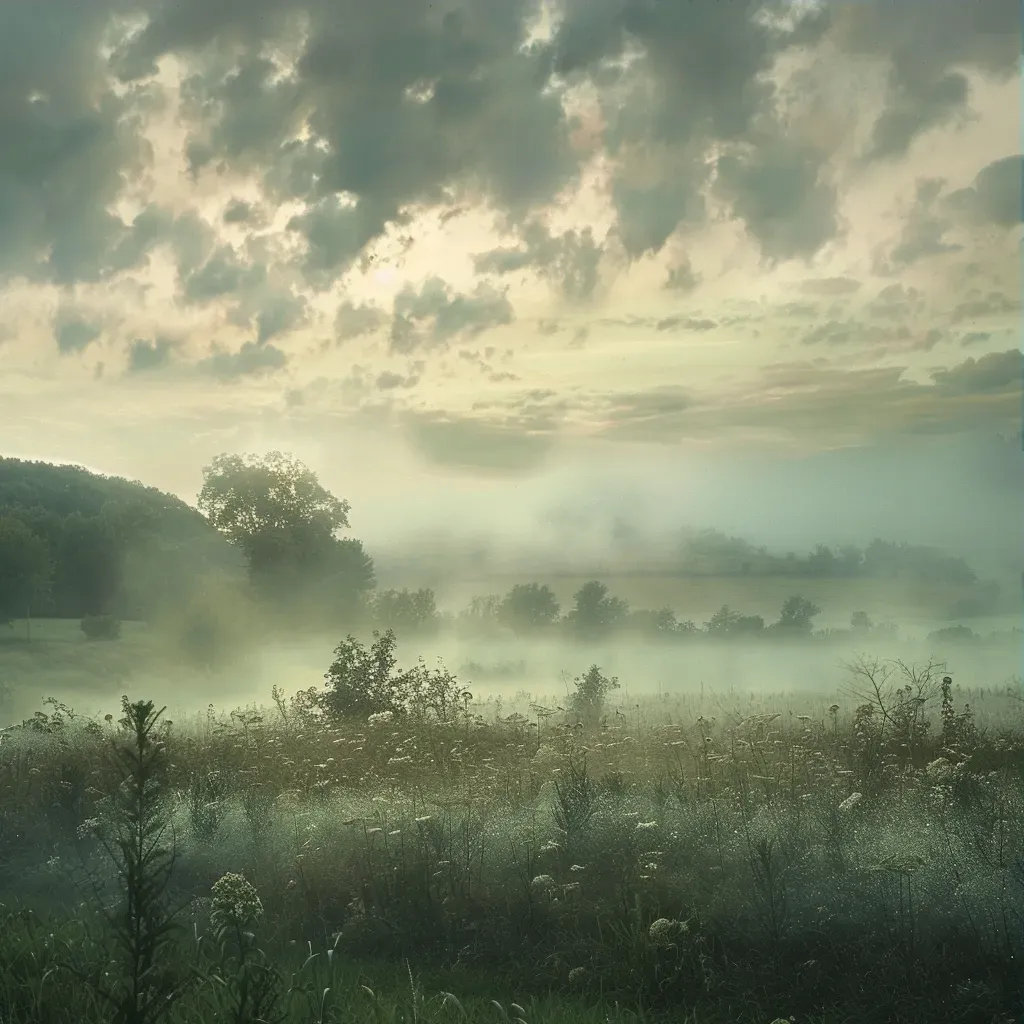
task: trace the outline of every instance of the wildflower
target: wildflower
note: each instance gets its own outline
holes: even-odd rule
[[[587,974],[586,968],[580,967],[576,967],[569,971],[568,979],[571,984],[581,983],[586,980]]]
[[[850,810],[862,800],[862,794],[859,792],[855,792],[840,803],[838,808],[840,812],[844,813]]]
[[[533,878],[531,882],[531,888],[536,892],[548,892],[555,887],[555,880],[550,874],[542,874]]]
[[[648,933],[649,940],[656,946],[670,946],[682,935],[688,931],[688,923],[673,919],[659,918],[650,925]]]
[[[950,782],[955,773],[953,766],[945,759],[940,758],[931,762],[926,766],[925,771],[929,781],[935,784],[940,784]]]
[[[99,828],[99,820],[95,818],[89,818],[82,821],[78,826],[76,830],[76,834],[79,839],[86,839],[96,834]]]
[[[637,830],[649,830],[653,829],[657,827],[657,823],[654,821],[649,821],[647,822],[637,822],[636,826]]]
[[[580,872],[586,869],[584,865],[574,864],[570,867],[570,871],[575,872]]]
[[[213,917],[221,924],[231,922],[250,922],[260,917],[263,912],[263,906],[256,890],[241,874],[230,872],[220,878],[212,888]]]

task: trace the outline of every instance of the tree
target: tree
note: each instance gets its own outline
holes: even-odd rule
[[[400,591],[392,589],[379,592],[375,596],[373,603],[373,612],[376,622],[387,631],[406,632],[421,632],[437,626],[438,618],[435,593],[427,587],[412,592],[404,588]]]
[[[570,629],[580,637],[591,639],[607,635],[627,617],[629,610],[628,602],[620,598],[609,596],[607,586],[597,581],[590,581],[582,586],[574,596],[575,605],[567,618]]]
[[[780,619],[773,625],[778,631],[798,635],[809,635],[812,628],[812,619],[821,612],[820,608],[805,598],[795,595],[785,601],[781,610]]]
[[[219,454],[203,471],[203,485],[197,504],[212,524],[244,552],[253,581],[278,590],[284,585],[306,583],[313,577],[322,578],[339,559],[335,533],[348,525],[349,502],[339,499],[321,485],[315,473],[294,457],[276,451],[263,456]]]
[[[679,630],[679,624],[673,609],[666,607],[656,609],[639,609],[629,613],[628,624],[631,629],[643,635],[658,637],[675,635]]]
[[[113,524],[101,515],[86,517],[76,513],[65,520],[57,573],[61,602],[58,613],[86,616],[101,616],[109,613],[122,585],[126,550],[123,541],[117,535]]]
[[[500,621],[518,633],[527,633],[550,627],[557,621],[560,611],[560,606],[556,596],[549,586],[536,583],[516,584],[502,600],[499,612]]]
[[[472,597],[469,607],[459,612],[458,621],[461,627],[470,632],[477,633],[494,633],[501,621],[501,614],[502,598],[498,595],[484,595]]]
[[[44,592],[50,581],[51,567],[50,555],[46,543],[38,537],[21,520],[8,516],[0,517],[0,622],[9,623],[14,618],[22,616],[31,608]]]
[[[851,615],[850,626],[852,630],[861,633],[868,633],[873,627],[873,622],[865,611],[856,611]]]
[[[742,619],[742,615],[725,604],[719,608],[705,624],[705,630],[709,635],[716,636],[728,635],[734,632],[737,625]]]

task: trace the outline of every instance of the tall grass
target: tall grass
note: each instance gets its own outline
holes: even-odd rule
[[[308,691],[291,698],[275,693],[275,709],[251,707],[158,726],[152,704],[125,702],[122,723],[84,721],[59,704],[4,735],[0,751],[0,893],[9,917],[0,938],[0,1020],[109,1020],[112,1005],[125,1021],[580,1020],[686,1019],[744,1021],[1008,1021],[1019,1019],[1024,925],[1024,724],[1014,693],[964,693],[940,676],[941,667],[861,661],[852,666],[849,694],[800,706],[743,698],[622,700],[578,720],[536,700],[513,709],[436,699],[442,675],[422,673],[419,708],[345,717]],[[103,864],[137,867],[102,876]]]

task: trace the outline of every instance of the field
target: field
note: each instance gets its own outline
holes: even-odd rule
[[[604,692],[599,715],[590,717],[569,683],[510,693],[496,682],[464,702],[456,683],[436,676],[434,690],[385,715],[337,715],[337,706],[286,693],[317,682],[330,662],[330,642],[279,650],[263,660],[264,675],[175,674],[143,627],[127,628],[121,641],[87,643],[65,624],[36,623],[31,644],[9,637],[0,649],[0,670],[22,689],[42,672],[104,700],[123,682],[134,700],[152,695],[210,710],[155,720],[145,707],[111,705],[108,720],[48,704],[27,728],[6,730],[0,749],[0,1018],[6,1023],[126,1020],[345,1021],[718,1022],[1007,1022],[1020,1020],[1024,926],[1024,725],[1019,681],[956,675],[960,685],[943,685],[939,664],[851,656],[844,689],[802,686],[653,686],[635,649],[618,651],[623,688]],[[262,706],[233,707],[231,685]],[[496,650],[474,652],[497,675]],[[104,690],[98,681],[108,668],[124,674]],[[162,852],[174,847],[177,859],[163,876]],[[402,665],[426,649],[400,651]]]

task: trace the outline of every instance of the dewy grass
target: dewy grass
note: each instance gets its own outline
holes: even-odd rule
[[[123,723],[85,721],[61,705],[4,734],[0,750],[0,896],[9,918],[0,935],[0,1021],[14,1022],[142,1020],[417,1021],[616,1021],[656,1019],[718,1021],[1008,1021],[1020,1019],[1024,875],[1024,734],[1020,705],[997,693],[965,693],[915,667],[894,665],[886,679],[865,662],[877,685],[838,701],[736,696],[610,702],[592,727],[525,696],[516,707],[476,704],[359,717],[325,715],[312,693],[280,699],[278,711],[249,708],[170,725],[149,704],[125,702]],[[81,861],[97,880],[97,899],[82,903],[72,867]]]

